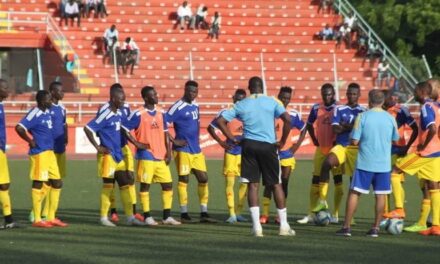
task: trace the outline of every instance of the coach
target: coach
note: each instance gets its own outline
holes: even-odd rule
[[[234,105],[230,110],[224,111],[218,120],[218,126],[230,141],[242,145],[242,159],[241,172],[242,182],[248,183],[248,201],[253,224],[253,234],[256,236],[263,236],[262,226],[259,221],[260,211],[258,197],[258,193],[260,178],[262,176],[264,186],[273,186],[275,200],[280,220],[280,228],[279,235],[286,236],[292,236],[296,234],[290,227],[287,221],[287,213],[285,203],[285,197],[281,184],[279,160],[277,150],[285,144],[290,130],[290,118],[281,102],[272,97],[265,96],[263,93],[263,83],[260,77],[252,77],[249,81],[250,96]],[[243,123],[243,140],[240,142],[234,137],[227,127],[227,123],[235,118],[240,119]],[[276,141],[274,123],[275,125],[275,118],[280,118],[283,122],[283,130],[282,137],[278,143]]]
[[[371,90],[368,95],[369,99],[369,111],[359,114],[355,122],[352,134],[352,145],[359,145],[359,149],[355,172],[351,183],[349,197],[348,195],[344,224],[343,228],[335,234],[345,236],[351,236],[350,224],[354,213],[356,209],[360,195],[369,193],[370,185],[372,185],[376,198],[375,222],[372,227],[367,233],[368,236],[377,237],[379,233],[379,225],[384,210],[385,202],[385,196],[391,192],[391,147],[392,141],[397,141],[399,137],[396,121],[391,115],[382,109],[384,101],[384,95],[382,91],[378,90]]]

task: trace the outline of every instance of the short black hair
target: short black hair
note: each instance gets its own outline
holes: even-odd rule
[[[326,83],[321,86],[321,91],[323,91],[327,89],[330,89],[334,91],[335,90],[333,85],[329,83]]]
[[[290,93],[290,95],[293,91],[294,90],[290,87],[288,86],[284,86],[280,88],[279,94],[284,93]]]
[[[385,97],[383,91],[376,89],[372,89],[374,90],[370,90],[368,94],[369,102],[370,103],[373,105],[380,105],[384,103]]]
[[[262,90],[263,86],[263,82],[261,78],[256,76],[249,78],[248,87],[249,89],[256,88],[261,88]]]
[[[383,89],[381,90],[384,95],[384,97],[385,99],[390,97],[392,96],[392,92],[388,89]]]
[[[56,88],[54,87],[61,86],[62,86],[62,83],[58,81],[53,81],[51,84],[50,82],[49,89],[50,92],[54,90]]]
[[[246,96],[246,91],[243,89],[238,89],[235,91],[235,95],[241,95]]]
[[[416,86],[414,91],[419,90],[419,91],[423,91],[425,93],[429,95],[431,95],[432,91],[432,87],[430,83],[427,81],[422,81],[424,82],[419,82]]]
[[[111,85],[110,88],[110,94],[114,93],[116,90],[123,90],[123,86],[119,83],[115,83]]]
[[[36,99],[37,103],[40,103],[43,99],[46,96],[51,94],[46,90],[39,90],[36,94]]]
[[[185,88],[191,86],[197,87],[198,89],[198,84],[197,82],[193,80],[190,80],[185,83]]]
[[[360,85],[358,83],[352,82],[354,83],[350,83],[347,88],[347,90],[350,89],[355,89],[360,90]]]
[[[146,86],[142,88],[141,93],[142,98],[145,98],[150,91],[154,90],[154,87],[150,86]]]

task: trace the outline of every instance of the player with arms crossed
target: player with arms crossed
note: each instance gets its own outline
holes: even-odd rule
[[[210,124],[207,129],[208,133],[218,142],[221,147],[225,149],[223,168],[223,174],[225,177],[226,186],[225,190],[226,194],[226,199],[229,212],[229,218],[225,221],[229,223],[243,222],[247,220],[241,215],[247,190],[247,184],[241,182],[239,187],[237,208],[235,206],[234,185],[236,177],[240,177],[241,157],[241,146],[235,145],[229,140],[223,140],[216,134],[217,124],[217,118],[226,110],[222,110],[219,114]],[[226,124],[234,136],[237,140],[241,140],[243,132],[243,123],[238,119],[234,119]],[[233,102],[234,104],[246,98],[246,91],[242,89],[237,89],[233,97]]]
[[[291,120],[291,130],[288,137],[287,142],[284,147],[280,149],[279,154],[281,169],[281,175],[282,185],[285,197],[287,200],[288,192],[288,185],[290,174],[295,168],[296,162],[294,156],[295,153],[301,145],[307,132],[305,123],[301,119],[300,113],[292,109],[288,110]],[[269,223],[269,208],[273,190],[266,186],[264,189],[262,214],[259,221],[263,224]],[[292,88],[288,87],[281,87],[277,98],[282,102],[283,106],[287,109],[292,97]],[[283,121],[280,119],[276,119],[275,127],[277,139],[281,139]],[[301,132],[296,143],[292,143],[294,128]],[[278,217],[275,222],[279,222]]]
[[[174,155],[179,179],[178,188],[179,200],[181,211],[181,221],[185,223],[189,223],[193,222],[192,218],[189,216],[187,207],[188,199],[187,187],[189,179],[189,174],[192,172],[198,180],[198,192],[201,212],[200,217],[200,222],[217,222],[213,219],[209,217],[208,210],[208,200],[209,196],[208,181],[208,177],[206,171],[206,166],[205,157],[201,150],[199,142],[200,127],[199,112],[199,106],[193,101],[197,98],[198,92],[198,83],[191,80],[185,83],[184,94],[182,98],[170,107],[166,115],[166,122],[174,124],[175,138],[170,137],[173,144]]]
[[[169,225],[178,225],[182,224],[171,217],[172,198],[173,196],[171,171],[168,166],[171,159],[171,146],[169,141],[167,125],[162,111],[158,105],[158,100],[157,93],[153,87],[147,86],[141,89],[141,95],[144,101],[144,106],[132,112],[129,117],[126,124],[123,125],[125,135],[136,147],[136,158],[138,167],[137,172],[137,181],[140,182],[140,197],[143,211],[144,223],[151,226],[158,225],[150,213],[150,195],[149,191],[151,183],[160,183],[162,188],[163,218],[162,223]],[[129,132],[134,129],[134,138]]]

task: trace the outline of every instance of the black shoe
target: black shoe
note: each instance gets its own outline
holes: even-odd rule
[[[180,217],[181,223],[195,223],[196,221],[191,218],[188,213],[181,213],[181,219]]]
[[[349,228],[342,228],[336,232],[336,235],[339,236],[351,237],[351,229]]]
[[[377,228],[371,228],[366,234],[366,236],[374,237],[375,238],[379,236],[379,229]]]
[[[4,225],[0,226],[0,229],[13,229],[21,227],[15,222],[11,222],[13,223],[5,223]]]
[[[204,212],[200,214],[200,222],[203,223],[215,223],[219,222],[217,220],[210,217],[208,213]]]

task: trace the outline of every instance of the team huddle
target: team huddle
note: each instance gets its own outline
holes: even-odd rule
[[[263,236],[262,225],[268,223],[270,202],[273,196],[277,210],[276,222],[280,225],[280,236],[294,236],[295,232],[288,223],[286,206],[289,178],[295,167],[294,153],[299,149],[307,133],[316,147],[313,163],[313,173],[308,214],[297,222],[302,225],[313,221],[315,214],[328,209],[327,196],[331,172],[334,183],[334,199],[330,222],[339,224],[339,209],[344,194],[343,175],[350,176],[350,189],[343,226],[336,235],[351,236],[351,225],[359,196],[373,188],[376,198],[375,222],[366,235],[377,237],[382,218],[405,218],[403,181],[404,174],[417,175],[423,195],[422,208],[419,222],[404,229],[409,232],[419,232],[424,235],[440,235],[440,139],[438,134],[440,123],[440,105],[437,101],[438,82],[432,80],[418,84],[414,92],[415,99],[421,106],[420,121],[416,122],[406,107],[398,104],[390,91],[372,90],[369,94],[369,110],[359,105],[360,86],[354,82],[348,85],[346,93],[347,104],[339,104],[335,99],[335,88],[330,84],[324,84],[321,88],[322,101],[313,106],[305,123],[297,111],[288,108],[294,91],[289,87],[281,87],[277,99],[263,95],[263,81],[256,76],[249,80],[249,97],[242,88],[235,91],[232,108],[220,112],[208,126],[208,132],[224,150],[225,197],[229,215],[225,222],[231,223],[248,221],[241,213],[247,195],[252,222],[252,231],[255,236]],[[119,84],[112,84],[109,102],[100,107],[95,117],[86,124],[84,131],[90,142],[97,150],[98,176],[102,178],[100,224],[114,228],[119,221],[115,197],[115,182],[119,188],[120,197],[128,225],[159,225],[150,212],[150,185],[160,183],[163,214],[161,224],[172,225],[197,222],[189,213],[187,185],[191,173],[197,178],[200,209],[199,222],[212,223],[218,222],[208,214],[209,189],[206,162],[199,143],[200,125],[199,108],[195,101],[198,94],[198,84],[194,80],[185,83],[184,96],[165,111],[159,107],[157,93],[153,87],[147,86],[140,91],[145,105],[132,110],[125,101],[124,88]],[[47,90],[38,91],[36,97],[37,106],[31,109],[15,128],[18,135],[29,144],[30,177],[32,182],[32,210],[29,216],[32,226],[41,228],[64,227],[68,225],[56,216],[66,169],[66,146],[68,142],[66,110],[60,102],[63,98],[62,83],[52,82]],[[0,200],[5,220],[4,229],[18,226],[13,220],[8,190],[10,181],[5,152],[6,140],[4,109],[0,103]],[[171,217],[173,185],[169,164],[173,157],[175,162],[178,176],[177,186],[180,209],[180,220]],[[8,95],[6,82],[0,79],[0,102],[4,100]],[[261,177],[264,187],[261,216],[258,196]],[[392,191],[395,210],[388,210],[388,196]],[[236,179],[240,179],[237,204],[235,200],[234,186]],[[411,128],[411,136],[406,141],[404,133],[405,127]],[[428,228],[426,222],[432,212],[432,227]],[[140,200],[142,213],[137,212],[137,196]],[[411,146],[418,139],[415,152],[409,151]],[[174,136],[167,130],[171,123],[174,129]],[[136,148],[133,156],[129,143]],[[300,136],[294,138],[295,129]],[[135,181],[140,184],[137,192]]]

